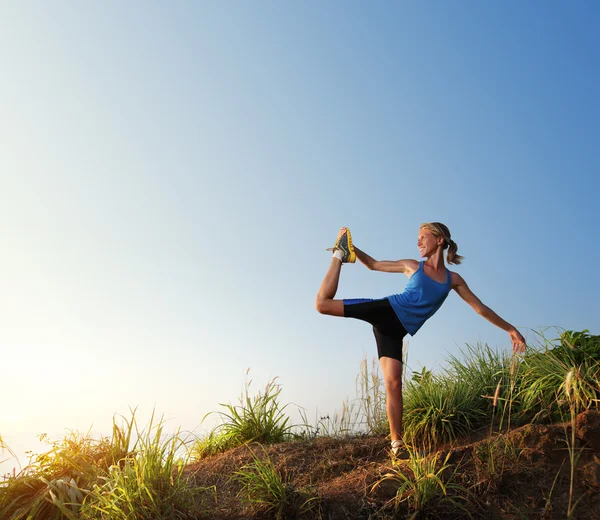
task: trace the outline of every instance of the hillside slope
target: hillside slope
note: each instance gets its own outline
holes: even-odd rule
[[[490,435],[489,431],[474,432],[471,438],[429,451],[428,457],[438,456],[438,467],[445,459],[450,467],[440,474],[443,482],[457,484],[456,491],[447,486],[448,497],[454,496],[455,504],[434,499],[428,505],[414,505],[415,492],[402,495],[407,499],[394,508],[394,499],[400,481],[387,480],[374,487],[384,476],[400,472],[414,481],[414,462],[405,450],[393,466],[387,453],[388,441],[383,437],[358,437],[339,439],[320,437],[307,441],[283,443],[264,447],[257,444],[242,446],[197,462],[186,468],[198,487],[214,487],[214,493],[206,493],[206,518],[226,520],[276,517],[276,511],[265,512],[265,506],[250,507],[238,494],[242,488],[240,481],[232,478],[236,472],[258,460],[269,462],[286,484],[285,489],[289,498],[287,506],[280,511],[281,518],[365,519],[405,518],[417,509],[421,518],[464,518],[469,516],[459,505],[475,518],[500,519],[525,518],[561,519],[567,517],[571,480],[573,484],[572,500],[576,519],[600,519],[600,411],[586,411],[577,417],[575,432],[575,451],[568,448],[572,433],[570,423],[546,425],[528,425],[513,429],[507,433]],[[314,497],[310,511],[304,513],[299,506],[308,497]],[[572,480],[570,455],[575,455],[577,459]]]

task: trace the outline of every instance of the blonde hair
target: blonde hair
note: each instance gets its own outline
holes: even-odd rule
[[[428,222],[423,224],[419,227],[430,231],[436,238],[441,237],[444,239],[444,243],[443,250],[448,249],[447,256],[447,262],[450,264],[460,264],[464,258],[463,256],[457,254],[458,248],[457,244],[451,239],[451,234],[447,226],[439,222]]]

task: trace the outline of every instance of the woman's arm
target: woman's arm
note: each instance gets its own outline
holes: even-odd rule
[[[366,253],[361,250],[354,245],[354,250],[359,261],[365,265],[368,269],[373,270],[387,272],[395,272],[406,273],[408,274],[418,269],[419,263],[414,260],[380,261],[374,259]]]
[[[462,299],[468,303],[475,311],[493,324],[507,332],[510,336],[513,350],[518,353],[524,352],[526,346],[524,338],[515,327],[503,319],[490,308],[482,303],[479,299],[470,289],[462,277],[456,273],[452,273],[452,286]]]

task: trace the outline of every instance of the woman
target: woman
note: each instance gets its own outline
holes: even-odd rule
[[[447,249],[447,260],[449,264],[459,264],[464,257],[457,254],[458,247],[452,239],[448,227],[438,222],[422,224],[417,243],[422,262],[410,259],[393,261],[377,261],[353,245],[350,232],[347,228],[341,228],[333,251],[332,262],[319,290],[316,300],[316,310],[323,314],[360,319],[373,325],[387,396],[386,410],[390,426],[392,452],[396,454],[402,443],[402,351],[403,339],[406,334],[415,335],[419,329],[440,307],[452,288],[479,314],[508,333],[511,339],[513,351],[521,354],[525,349],[525,340],[515,327],[504,320],[477,298],[460,275],[447,269],[444,262],[443,252]],[[342,264],[355,262],[356,258],[371,270],[406,274],[409,280],[404,292],[380,299],[335,300]]]

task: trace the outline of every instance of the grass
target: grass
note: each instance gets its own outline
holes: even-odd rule
[[[486,345],[469,345],[456,356],[450,356],[446,368],[437,375],[423,369],[422,373],[414,374],[412,380],[405,382],[404,401],[404,427],[407,441],[423,445],[438,445],[445,442],[451,442],[490,421],[502,407],[502,400],[498,399],[500,393],[507,395],[504,381],[510,381],[511,356],[493,350]]]
[[[541,345],[537,348],[529,348],[524,356],[517,358],[509,354],[494,351],[486,345],[468,346],[459,356],[450,356],[447,367],[438,374],[415,378],[405,383],[405,430],[410,440],[420,439],[424,443],[436,443],[453,440],[474,428],[497,421],[500,428],[516,423],[560,420],[572,404],[580,411],[600,406],[600,341],[584,332],[563,331],[558,338],[550,340],[540,333]],[[569,402],[563,395],[568,375],[572,390]]]
[[[163,421],[154,422],[154,413],[147,427],[140,431],[134,417],[126,424],[124,429],[117,429],[119,439],[129,440],[134,429],[136,441],[125,457],[120,458],[116,464],[111,464],[106,472],[100,474],[91,489],[82,508],[82,518],[126,520],[137,518],[190,518],[201,511],[197,507],[198,495],[206,490],[198,490],[188,484],[188,478],[184,474],[184,470],[190,460],[187,451],[187,441],[178,430],[174,435],[165,435]]]
[[[469,381],[451,379],[447,376],[433,376],[417,382],[411,381],[406,384],[404,407],[404,431],[406,441],[415,444],[434,446],[446,441],[452,441],[467,434],[484,421],[485,413],[482,408],[482,400],[474,391]]]
[[[513,357],[511,354],[491,349],[488,345],[466,345],[465,349],[460,351],[458,356],[450,355],[446,372],[452,378],[457,380],[470,381],[474,396],[479,398],[478,405],[487,412],[491,403],[480,400],[485,396],[494,395],[499,380],[507,381]]]
[[[0,455],[5,456],[5,451],[10,456],[4,460],[0,460],[0,465],[10,459],[17,459],[15,454],[5,442],[0,435]],[[13,468],[13,474],[8,473],[4,475],[0,475],[0,479],[7,480],[15,476],[14,471],[15,471]]]
[[[35,456],[33,461],[14,478],[9,479],[0,489],[0,518],[8,520],[16,520],[32,518],[46,518],[50,520],[66,518],[78,518],[80,508],[88,485],[95,481],[100,471],[118,460],[119,454],[115,446],[105,439],[97,441],[88,436],[73,432],[60,442],[50,443],[50,449],[45,453]]]
[[[467,517],[471,517],[468,507],[469,493],[467,488],[454,481],[459,466],[452,467],[448,461],[450,453],[441,462],[439,452],[429,456],[421,456],[418,450],[414,450],[408,447],[409,460],[402,464],[398,463],[388,469],[387,473],[374,485],[374,490],[384,482],[391,481],[398,485],[394,498],[391,501],[396,511],[406,502],[411,519],[421,515],[432,515],[436,517],[442,517],[447,510],[459,510]]]
[[[247,382],[238,404],[221,404],[220,424],[200,440],[180,433],[166,434],[164,421],[152,418],[147,426],[139,429],[133,409],[130,419],[113,420],[112,436],[95,439],[88,434],[72,433],[61,441],[51,442],[47,452],[34,456],[28,466],[0,484],[0,517],[4,520],[178,519],[195,518],[206,514],[206,502],[217,490],[194,486],[185,470],[191,462],[252,442],[265,445],[324,436],[342,437],[360,434],[384,437],[388,433],[383,382],[375,360],[370,367],[364,358],[357,379],[357,399],[345,401],[341,412],[321,417],[315,424],[293,425],[281,400],[281,387],[275,378],[253,396],[250,391],[252,381]],[[396,483],[394,508],[404,508],[414,515],[437,514],[452,509],[461,516],[470,500],[472,508],[479,507],[466,486],[457,482],[458,467],[436,451],[440,445],[468,437],[475,429],[488,429],[488,440],[473,453],[478,474],[488,485],[472,484],[477,491],[492,496],[502,484],[504,471],[517,469],[522,451],[507,437],[500,435],[517,423],[564,421],[571,422],[565,430],[569,476],[568,502],[563,513],[573,518],[582,498],[576,496],[577,470],[582,453],[575,436],[576,417],[579,412],[600,407],[600,338],[583,332],[563,331],[550,341],[540,332],[540,346],[530,348],[519,358],[490,349],[487,345],[470,346],[448,360],[447,367],[435,374],[424,368],[404,386],[404,422],[409,458],[405,464],[393,466],[381,481]],[[240,493],[238,497],[250,510],[268,512],[278,518],[318,517],[323,509],[317,495],[304,485],[297,487],[277,470],[265,452],[260,457],[253,451],[251,462],[235,469],[235,481]],[[546,511],[555,510],[556,485],[561,483],[559,473],[546,491]],[[423,457],[414,446],[426,446],[429,456]],[[340,469],[349,466],[332,461],[331,467]]]
[[[522,363],[523,379],[516,398],[521,403],[519,413],[529,421],[552,420],[560,420],[562,413],[570,407],[571,400],[578,410],[583,410],[598,406],[598,399],[600,399],[600,364],[591,357],[584,358],[580,363],[575,363],[567,356],[562,356],[560,351],[549,350],[548,352],[539,352],[525,358]],[[573,390],[570,401],[556,396],[562,394],[568,377],[570,377]]]
[[[373,359],[370,372],[366,356],[361,363],[356,385],[357,387],[357,400],[358,406],[356,424],[363,426],[366,433],[374,435],[387,434],[389,431],[389,424],[387,419],[386,406],[386,398],[384,382],[379,372],[378,360]]]
[[[342,438],[361,434],[374,435],[385,435],[390,431],[386,411],[386,398],[383,378],[379,372],[379,364],[377,359],[372,360],[370,370],[366,355],[361,362],[356,380],[356,391],[357,395],[355,399],[345,399],[340,410],[324,415],[319,415],[314,426],[309,424],[304,414],[304,424],[303,438],[313,438],[317,436],[324,436],[336,438]]]
[[[321,416],[316,422],[316,427],[308,426],[303,434],[304,438],[314,438],[318,436],[323,436],[335,438],[342,438],[348,436],[352,436],[355,432],[356,425],[355,418],[357,414],[355,402],[347,399],[342,403],[341,411],[335,411],[330,415]],[[305,424],[307,422],[305,417]]]
[[[506,469],[510,468],[512,472],[517,471],[521,463],[521,458],[524,450],[512,439],[504,435],[491,435],[474,449],[473,454],[473,460],[476,472],[477,479],[474,487],[475,487],[478,494],[486,496],[496,494],[502,482]]]
[[[4,520],[53,520],[161,518],[190,518],[199,511],[196,505],[198,494],[206,492],[188,485],[188,480],[183,471],[190,459],[185,449],[187,441],[179,432],[171,436],[165,436],[163,420],[155,422],[153,414],[147,427],[139,430],[134,410],[130,419],[123,418],[120,424],[113,420],[112,438],[93,439],[90,435],[73,432],[63,440],[50,443],[50,450],[34,457],[31,463],[16,476],[0,486],[0,517]]]
[[[307,489],[296,489],[288,479],[283,478],[275,468],[269,457],[264,453],[262,459],[251,450],[252,462],[244,466],[234,474],[233,479],[239,483],[241,487],[237,497],[254,512],[273,513],[278,520],[287,518],[296,519],[308,514],[313,518],[320,515],[319,509],[320,503],[319,497],[313,494]]]
[[[521,358],[491,350],[487,345],[469,346],[457,356],[451,356],[446,368],[436,375],[424,369],[405,384],[404,418],[405,440],[414,445],[429,446],[430,451],[444,442],[451,442],[466,436],[477,427],[488,425],[489,431],[487,442],[480,445],[476,457],[484,482],[488,483],[487,492],[501,484],[506,464],[513,470],[519,467],[520,449],[506,437],[496,437],[495,431],[509,430],[513,423],[559,421],[564,422],[565,411],[569,415],[571,426],[565,433],[570,471],[568,501],[566,512],[567,519],[573,517],[578,501],[574,498],[575,471],[582,451],[576,449],[575,418],[580,411],[598,407],[600,403],[600,337],[583,332],[563,331],[557,338],[550,340],[540,333],[541,345],[537,348],[530,348]],[[434,478],[436,474],[430,466],[426,488],[420,489],[424,473],[416,467],[409,472],[393,476],[400,484],[396,500],[402,501],[405,495],[418,502],[417,496],[441,491],[443,482]],[[412,452],[409,460],[414,464],[414,457]]]
[[[548,420],[556,417],[556,413],[574,402],[579,410],[598,406],[598,376],[599,364],[594,350],[588,346],[595,337],[566,331],[553,341],[543,337],[541,348],[530,348],[522,358],[492,350],[486,345],[467,346],[458,356],[451,356],[446,368],[436,375],[426,370],[404,384],[404,417],[405,439],[414,446],[425,446],[434,453],[436,446],[468,436],[474,429],[487,426],[489,430],[488,441],[479,448],[488,450],[477,455],[488,485],[496,486],[500,483],[507,464],[514,470],[518,465],[521,450],[505,437],[497,437],[496,431],[506,431],[516,422]],[[385,392],[374,361],[370,372],[365,358],[361,364],[357,382],[357,399],[345,402],[341,413],[321,417],[312,431],[313,435],[327,435],[337,437],[359,434],[376,435],[387,434],[388,428],[385,412]],[[424,474],[417,467],[402,476],[396,473],[397,480],[403,482],[402,486],[422,486],[426,497],[427,490],[443,491],[445,482],[434,479],[436,473],[431,466]],[[570,400],[565,399],[565,385],[569,374]],[[588,341],[585,351],[579,351],[582,339]],[[577,460],[572,460],[571,469],[576,466]],[[409,493],[412,498],[417,491],[413,489]],[[415,499],[417,506],[424,501]],[[412,462],[419,460],[411,455]]]
[[[574,501],[574,493],[575,471],[582,451],[576,448],[576,419],[578,411],[578,407],[581,402],[581,398],[578,394],[579,385],[577,384],[579,380],[576,375],[576,369],[572,368],[567,375],[564,384],[561,388],[564,392],[569,407],[570,415],[570,435],[567,428],[565,428],[565,436],[567,444],[570,473],[569,480],[569,499],[567,511],[567,518],[572,518],[574,514],[578,501]]]
[[[571,375],[574,392],[572,396],[579,410],[583,410],[597,405],[600,397],[600,343],[599,336],[590,336],[585,331],[578,333],[571,331],[562,331],[557,339],[547,339],[543,332],[538,333],[541,348],[529,350],[522,363],[522,380],[518,397],[522,405],[522,414],[533,409],[536,415],[528,414],[528,418],[533,420],[544,419],[560,419],[560,407],[564,410],[570,406],[564,400],[555,398],[563,391],[568,375],[575,368],[575,372]]]
[[[238,405],[226,404],[220,404],[226,411],[212,412],[206,416],[216,413],[220,416],[221,423],[206,436],[198,440],[192,448],[194,458],[200,458],[251,442],[266,444],[288,441],[299,437],[298,426],[291,423],[285,412],[288,405],[281,405],[279,399],[281,391],[281,387],[274,378],[260,391],[254,396],[250,395],[251,380],[247,381]]]

